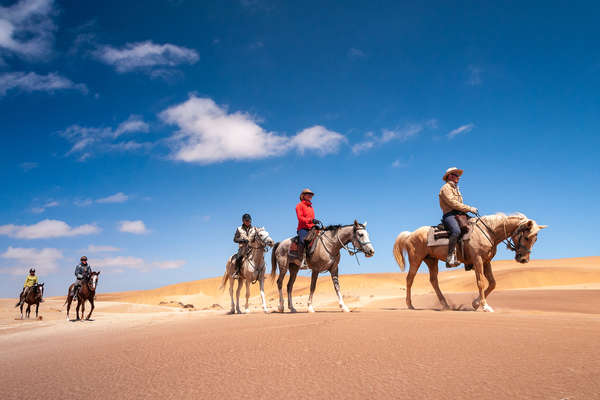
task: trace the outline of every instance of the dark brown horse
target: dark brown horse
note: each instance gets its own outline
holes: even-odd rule
[[[85,320],[89,320],[95,307],[94,303],[95,293],[98,281],[98,277],[101,271],[96,271],[91,273],[87,279],[82,280],[82,283],[77,295],[76,320],[83,319],[85,311],[85,300],[89,301],[91,305],[91,309]],[[75,284],[71,284],[68,291],[68,295],[65,304],[67,304],[67,320],[69,320],[69,314],[71,303],[74,299],[73,293]],[[81,317],[80,319],[79,312],[81,306]]]
[[[31,305],[36,305],[35,315],[37,319],[38,317],[39,304],[43,297],[44,283],[40,283],[42,284],[37,284],[31,287],[27,295],[23,300],[20,305],[21,320],[23,317],[23,307],[26,302],[27,304],[26,313],[26,317],[29,318],[31,310]]]

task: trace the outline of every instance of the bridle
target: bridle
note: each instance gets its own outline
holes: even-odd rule
[[[509,236],[506,229],[506,221],[508,217],[503,218],[503,226],[506,237],[506,239],[499,241],[506,245],[507,249],[514,251],[518,255],[525,255],[531,253],[531,249],[521,243],[527,229],[526,228],[525,223],[520,224]],[[478,226],[484,235],[493,246],[495,246],[496,238],[493,230],[484,222],[479,213],[476,213],[477,222],[481,222],[491,235],[494,239],[493,241],[480,226]],[[512,237],[517,234],[519,234],[516,244]]]
[[[339,229],[336,228],[335,237],[343,249],[347,251],[350,256],[355,256],[358,264],[361,265],[356,254],[365,252],[364,247],[372,242],[365,242],[361,241],[358,237],[357,232],[360,229],[366,230],[365,226],[361,224],[357,225],[359,226],[353,225],[353,234],[352,238],[347,245],[342,242],[339,236]],[[325,235],[325,232],[318,236],[322,243],[324,248],[329,255],[333,259],[335,258],[323,241],[322,237],[325,237],[329,243],[336,243]],[[354,244],[354,240],[359,243],[360,247],[358,249]],[[352,248],[349,247],[350,242],[352,244]]]

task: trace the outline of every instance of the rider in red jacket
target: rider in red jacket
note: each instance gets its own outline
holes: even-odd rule
[[[300,201],[296,207],[296,213],[298,220],[298,225],[297,229],[298,237],[298,243],[299,247],[298,252],[300,257],[304,258],[305,238],[309,231],[309,230],[313,228],[315,224],[320,224],[320,221],[316,220],[314,211],[311,200],[314,194],[310,189],[306,188],[300,193]]]

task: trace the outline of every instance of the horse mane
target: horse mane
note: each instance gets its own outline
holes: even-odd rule
[[[345,225],[338,224],[334,224],[336,225],[329,225],[323,228],[325,229],[322,230],[329,231],[334,231],[339,229],[343,227]]]
[[[496,226],[496,225],[501,223],[507,218],[517,218],[521,220],[528,220],[528,218],[525,214],[518,212],[513,213],[509,215],[507,215],[501,212],[497,212],[499,213],[488,215],[482,216],[482,219],[485,219],[485,221]]]

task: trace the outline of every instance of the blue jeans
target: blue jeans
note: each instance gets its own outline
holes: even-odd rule
[[[304,240],[307,235],[309,231],[308,229],[301,229],[297,231],[297,232],[299,239],[299,244],[304,244]]]
[[[450,232],[450,238],[457,238],[460,236],[461,232],[460,226],[459,226],[458,222],[455,217],[456,214],[452,213],[449,213],[444,215],[442,220],[444,225]]]

